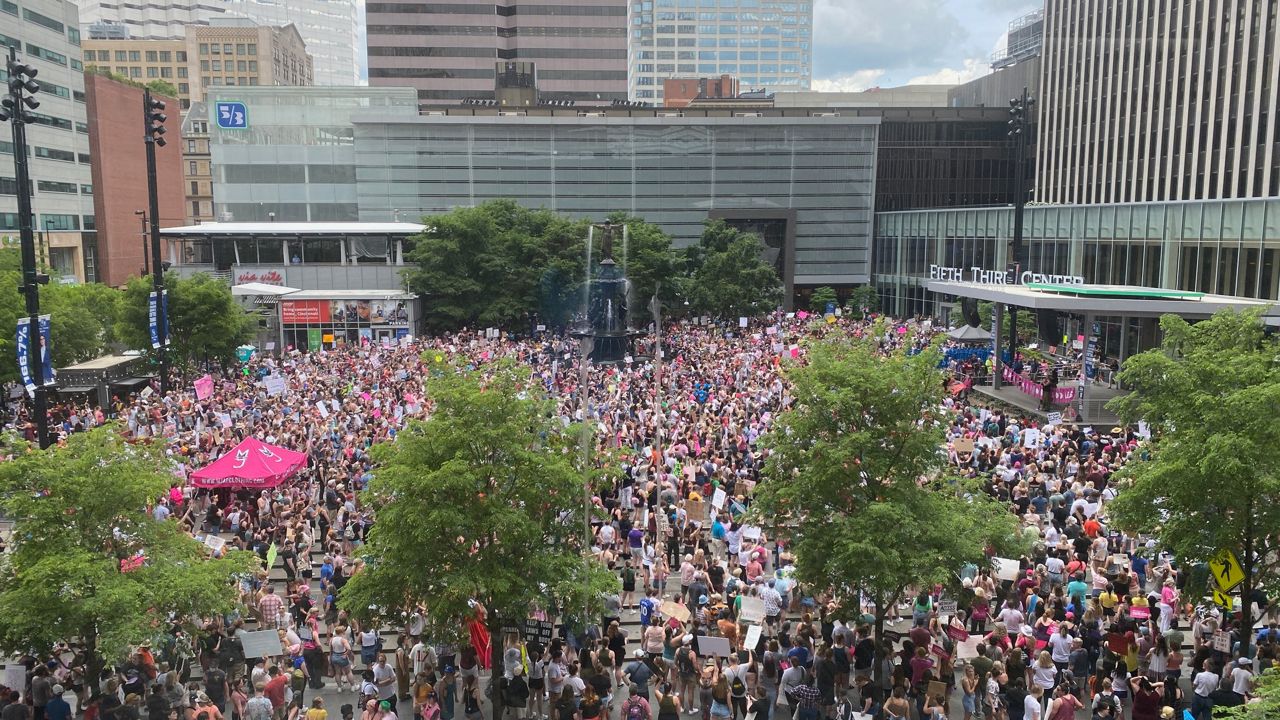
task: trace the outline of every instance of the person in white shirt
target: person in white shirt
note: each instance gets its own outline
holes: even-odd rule
[[[1023,720],[1041,720],[1042,712],[1041,705],[1041,701],[1044,691],[1040,685],[1033,684],[1024,699],[1024,707]]]
[[[1236,666],[1231,670],[1232,692],[1239,696],[1241,704],[1247,701],[1253,691],[1254,681],[1254,676],[1251,670],[1253,660],[1249,658],[1241,658],[1236,661]]]
[[[1020,632],[1024,619],[1023,613],[1010,602],[1000,613],[998,619],[1005,624],[1010,636],[1015,636]]]
[[[1192,684],[1194,690],[1192,698],[1191,712],[1195,720],[1211,720],[1214,703],[1210,696],[1219,687],[1221,679],[1217,674],[1208,669],[1207,664],[1204,670],[1194,676]]]

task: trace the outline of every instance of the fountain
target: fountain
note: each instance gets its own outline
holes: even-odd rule
[[[615,230],[622,229],[625,244],[627,234],[625,224],[606,224],[592,227],[592,231],[599,227],[603,235],[601,259],[594,273],[590,272],[590,254],[587,263],[589,277],[584,291],[585,313],[582,321],[573,335],[588,342],[590,360],[599,364],[619,364],[631,353],[634,338],[643,334],[629,327],[628,306],[629,282],[613,258],[613,238]],[[588,253],[591,253],[594,231],[588,239]]]

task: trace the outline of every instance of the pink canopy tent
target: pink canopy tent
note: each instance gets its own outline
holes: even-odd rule
[[[253,437],[248,437],[231,450],[207,466],[191,474],[194,486],[206,488],[273,488],[296,473],[306,462],[306,454],[267,444]]]

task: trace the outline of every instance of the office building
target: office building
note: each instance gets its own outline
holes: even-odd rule
[[[83,57],[86,68],[108,71],[122,77],[144,84],[159,80],[173,85],[183,110],[189,107],[191,101],[188,54],[186,40],[145,40],[96,38],[92,32],[82,43]]]
[[[144,3],[127,3],[116,0],[77,0],[81,9],[81,23],[90,35],[103,39],[184,39],[187,27],[214,23],[220,19],[247,19],[258,25],[276,27],[295,25],[314,59],[314,75],[316,83],[349,86],[359,82],[358,31],[360,19],[356,0],[162,0]]]
[[[354,116],[372,111],[385,118],[418,116],[417,93],[411,88],[319,88],[212,87],[207,102],[211,109],[219,99],[246,103],[247,128],[227,130],[217,128],[212,112],[208,117],[216,218],[221,221],[274,221],[283,222],[354,221],[361,219],[357,203]]]
[[[1049,0],[1045,7],[1042,84],[1039,114],[1041,152],[1035,198],[1043,202],[1079,204],[1180,201],[1280,196],[1280,133],[1277,128],[1280,100],[1280,21],[1275,0],[1235,0],[1225,3],[1190,0],[1087,2]]]
[[[509,61],[531,62],[538,95],[542,98],[604,104],[627,97],[627,0],[543,0],[539,2],[462,0],[447,4],[375,2],[366,4],[366,19],[370,86],[415,87],[422,104],[458,103],[467,98],[494,99],[498,63]]]
[[[148,186],[146,156],[142,129],[143,89],[100,74],[85,74],[86,104],[89,121],[89,142],[94,161],[92,170],[94,215],[97,221],[98,281],[114,286],[122,286],[132,277],[142,276],[151,256],[144,259],[145,242],[143,237],[140,211],[148,210]],[[155,148],[159,219],[160,226],[176,225],[185,221],[182,158],[176,131],[183,120],[175,98],[153,96],[166,102],[167,145]]]
[[[32,192],[33,226],[38,238],[39,255],[51,268],[55,280],[84,281],[96,278],[95,225],[89,132],[85,103],[85,80],[81,61],[79,19],[75,5],[63,0],[4,0],[0,2],[0,48],[7,57],[9,47],[17,48],[18,58],[38,69],[40,107],[32,113],[36,121],[26,127]],[[19,226],[16,174],[8,123],[4,123],[0,139],[0,235],[17,239]],[[0,79],[7,80],[2,64]]]
[[[659,0],[655,2],[631,2],[628,53],[628,90],[631,100],[663,101],[663,80],[674,77],[731,75],[748,88],[764,87],[770,90],[809,90],[812,76],[812,29],[813,7],[812,2],[780,2],[749,0],[716,3],[712,0],[691,1]]]
[[[729,74],[710,78],[668,78],[663,81],[663,106],[670,108],[686,107],[693,101],[699,99],[730,99],[739,97],[739,82]]]
[[[1006,46],[992,56],[989,74],[950,88],[947,92],[948,105],[954,107],[984,107],[1007,108],[1011,98],[1020,96],[1025,88],[1033,98],[1040,95],[1041,59],[1044,30],[1044,10],[1037,10],[1011,22],[1006,33]]]
[[[209,89],[227,86],[308,86],[313,84],[313,61],[296,26],[272,27],[259,26],[248,20],[222,19],[205,26],[195,26],[188,29],[187,39],[188,55],[193,65],[191,69],[193,98],[204,99]]]
[[[781,108],[826,108],[834,111],[843,108],[862,108],[866,107],[901,108],[947,107],[947,92],[953,85],[922,84],[891,87],[874,87],[863,91],[845,92],[830,92],[787,90],[774,93],[774,106]]]

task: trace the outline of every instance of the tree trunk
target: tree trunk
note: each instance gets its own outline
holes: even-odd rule
[[[1241,587],[1241,604],[1239,657],[1247,657],[1253,636],[1252,595],[1254,584],[1253,574],[1255,565],[1254,554],[1253,499],[1251,498],[1248,505],[1245,535],[1241,561],[1244,578]]]
[[[85,673],[84,684],[91,698],[97,688],[104,664],[97,647],[96,631],[91,629],[82,633],[85,649]]]
[[[505,638],[502,629],[502,621],[496,612],[490,609],[487,621],[487,627],[490,637],[490,660],[491,670],[489,695],[492,707],[492,720],[501,720],[504,712],[504,699],[501,690],[501,681],[503,677],[503,657]]]

